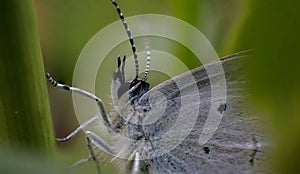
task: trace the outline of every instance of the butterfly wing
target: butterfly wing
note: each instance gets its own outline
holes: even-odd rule
[[[151,145],[145,150],[150,163],[151,169],[154,173],[249,173],[256,172],[260,170],[263,153],[262,142],[265,141],[259,120],[247,109],[247,98],[245,94],[245,78],[243,70],[244,53],[239,53],[225,57],[220,60],[222,64],[225,74],[227,90],[225,103],[218,103],[220,99],[212,94],[212,85],[223,85],[225,84],[211,83],[212,79],[218,80],[222,73],[222,71],[209,76],[206,69],[216,67],[216,62],[210,63],[204,67],[202,66],[182,74],[151,89],[141,100],[146,98],[150,103],[150,112],[146,114],[144,129],[145,134],[149,139]],[[218,113],[222,115],[221,122],[209,140],[203,144],[199,143],[207,120],[211,109],[215,109],[214,113]],[[192,81],[186,80],[191,73],[193,77]],[[196,84],[196,89],[192,86]],[[151,95],[155,97],[151,100]],[[193,79],[196,83],[192,84]],[[200,100],[196,100],[199,96]],[[215,103],[219,104],[215,107]]]

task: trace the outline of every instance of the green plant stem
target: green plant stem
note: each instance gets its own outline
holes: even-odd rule
[[[0,145],[3,146],[29,148],[29,149],[52,153],[54,149],[54,138],[49,106],[49,102],[44,72],[43,61],[40,46],[35,16],[34,6],[32,0],[10,0],[0,2],[0,89]]]

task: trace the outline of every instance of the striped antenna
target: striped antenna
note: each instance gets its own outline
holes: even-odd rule
[[[146,69],[145,69],[143,81],[146,81],[150,66],[151,53],[150,50],[150,43],[148,38],[146,38],[145,41],[145,48],[146,52],[147,56],[146,54],[147,58]]]
[[[113,0],[111,1],[114,6],[115,6],[121,20],[129,38],[130,43],[132,48],[132,51],[134,56],[136,68],[136,77],[138,77],[139,71],[139,67],[138,60],[137,56],[136,49],[133,38],[132,37],[130,30],[124,17],[123,13],[122,13],[120,8],[118,4],[114,1],[116,0]]]

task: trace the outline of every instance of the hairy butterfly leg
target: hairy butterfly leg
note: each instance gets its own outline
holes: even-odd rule
[[[88,148],[90,152],[91,158],[95,163],[96,164],[98,173],[100,173],[100,163],[99,156],[97,153],[98,150],[102,151],[100,152],[105,152],[109,154],[114,155],[116,154],[112,148],[112,146],[107,142],[101,138],[101,137],[90,131],[86,131],[87,138]]]
[[[92,160],[92,157],[88,157],[90,158],[84,158],[79,160],[72,165],[71,168],[74,168],[84,163],[88,162]]]
[[[56,140],[60,142],[64,142],[69,140],[73,138],[75,136],[82,131],[83,131],[84,128],[95,122],[98,118],[99,117],[95,116],[85,122],[81,125],[75,130],[65,137],[63,138],[56,138]]]

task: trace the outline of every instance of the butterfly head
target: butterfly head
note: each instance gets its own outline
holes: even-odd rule
[[[138,79],[138,77],[135,78],[135,79],[131,81],[129,88],[129,94],[130,98],[139,98],[147,92],[149,91],[149,87],[150,87],[149,83],[148,83],[144,80]]]

